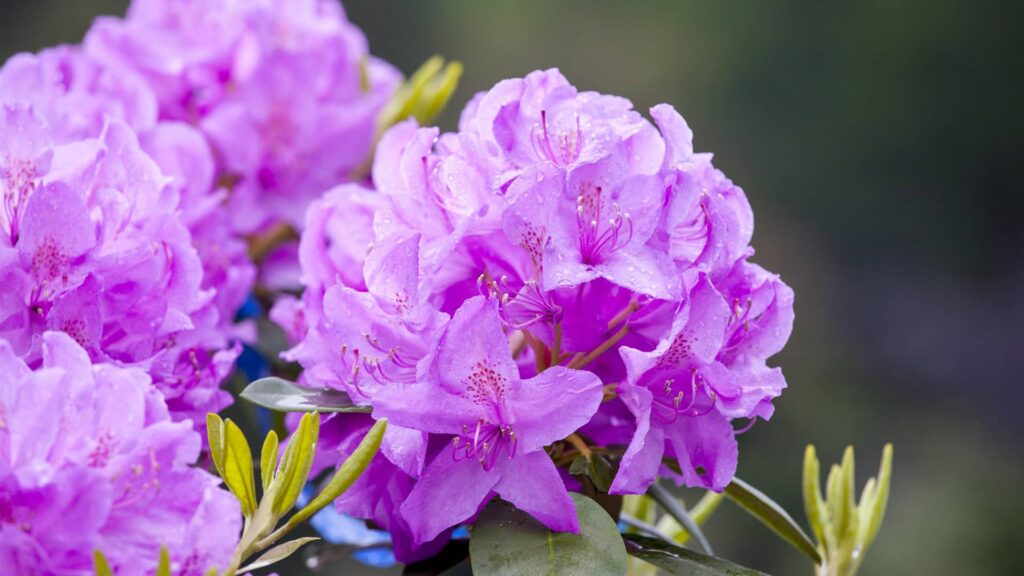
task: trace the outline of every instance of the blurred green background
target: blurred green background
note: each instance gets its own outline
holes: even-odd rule
[[[538,68],[558,67],[577,87],[627,96],[642,111],[659,102],[674,103],[694,129],[697,149],[716,153],[716,164],[746,191],[756,212],[756,261],[779,274],[797,290],[797,323],[788,348],[776,358],[790,382],[772,422],[759,424],[741,438],[740,475],[775,497],[794,513],[801,511],[799,479],[804,444],[816,443],[824,463],[838,460],[847,442],[857,446],[859,482],[876,471],[883,442],[895,443],[894,484],[887,521],[861,572],[866,575],[1018,574],[1024,561],[1024,417],[1024,245],[1022,163],[1024,56],[1024,3],[933,0],[835,2],[527,1],[518,2],[355,0],[345,3],[351,18],[367,32],[373,52],[409,73],[434,52],[464,62],[467,69],[454,107],[441,122],[453,129],[459,107],[474,92]],[[127,2],[108,0],[0,0],[0,57],[61,42],[77,42],[96,13],[122,13]],[[728,504],[709,522],[708,533],[719,554],[776,575],[811,574],[802,557]]]

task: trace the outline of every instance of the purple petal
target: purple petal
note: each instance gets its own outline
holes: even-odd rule
[[[539,449],[574,432],[588,422],[596,412],[602,401],[602,381],[591,372],[554,366],[523,382],[520,392],[510,404],[510,411],[514,411],[515,417],[514,429],[518,437],[518,448],[523,453],[529,453]]]
[[[553,462],[543,449],[534,452],[518,455],[511,459],[503,466],[501,480],[494,486],[494,490],[504,499],[531,515],[553,531],[579,533],[579,525],[575,507]]]
[[[424,543],[430,541],[446,529],[461,523],[473,516],[484,502],[499,479],[498,469],[488,472],[474,459],[456,461],[453,447],[449,445],[440,452],[428,466],[401,507],[401,513],[408,523],[416,543]]]
[[[661,467],[661,462],[665,449],[665,435],[661,426],[652,425],[651,418],[652,394],[647,388],[627,384],[619,387],[619,395],[636,419],[636,430],[624,455],[615,478],[609,490],[613,494],[643,494],[655,480]]]
[[[738,457],[738,448],[733,428],[727,419],[716,411],[712,411],[704,415],[695,417],[681,416],[672,424],[666,427],[665,432],[674,449],[685,484],[692,487],[702,487],[720,492],[729,484],[735,474]]]

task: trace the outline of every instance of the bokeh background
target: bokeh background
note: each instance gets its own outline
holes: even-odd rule
[[[697,149],[716,153],[716,164],[745,189],[756,212],[756,261],[783,276],[797,291],[797,323],[788,348],[776,358],[790,384],[771,423],[759,424],[741,438],[740,475],[779,500],[802,520],[799,484],[803,446],[814,442],[824,463],[836,462],[847,442],[857,447],[859,482],[876,473],[882,443],[895,443],[894,485],[886,523],[861,572],[866,575],[1020,574],[1024,559],[1024,249],[1022,162],[1024,64],[1024,2],[926,0],[837,2],[525,1],[520,2],[349,0],[349,16],[366,31],[373,51],[409,73],[434,52],[465,63],[463,83],[441,125],[454,129],[458,109],[472,93],[537,68],[558,67],[577,87],[628,96],[641,111],[661,101],[675,104],[694,129]],[[95,14],[124,12],[124,0],[0,0],[0,57],[80,39]],[[777,575],[811,573],[803,558],[728,503],[710,520],[707,532],[720,555]]]

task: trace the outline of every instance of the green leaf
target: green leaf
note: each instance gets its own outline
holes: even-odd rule
[[[211,456],[219,475],[224,479],[224,462],[225,440],[224,423],[220,416],[214,413],[208,413],[206,418],[207,424],[207,430]]]
[[[648,537],[630,534],[623,536],[627,552],[633,556],[660,568],[665,573],[672,576],[768,576],[761,572],[740,566],[717,557],[704,555],[688,549],[671,545],[661,540]]]
[[[93,555],[95,576],[115,576],[105,556],[98,548]]]
[[[603,493],[607,493],[614,478],[614,469],[607,459],[598,454],[591,454],[590,457],[580,456],[574,459],[569,468],[569,474],[576,476],[586,476],[598,491]]]
[[[475,525],[470,541],[470,556],[474,574],[493,576],[551,575],[622,576],[627,571],[627,555],[615,522],[596,502],[580,494],[571,493],[579,517],[580,534],[554,533],[526,513],[501,500],[495,500],[486,506]]]
[[[803,496],[806,515],[812,529],[820,543],[827,544],[826,548],[834,546],[834,538],[831,532],[829,519],[825,501],[822,495],[820,483],[820,464],[813,445],[808,445],[805,451],[803,474]]]
[[[307,505],[289,520],[288,525],[297,525],[329,504],[346,491],[363,473],[377,453],[387,426],[387,419],[381,419],[369,430],[355,450],[345,461],[330,480],[325,488]]]
[[[170,560],[167,548],[165,547],[161,547],[159,563],[154,576],[171,576]]]
[[[244,574],[250,571],[266,567],[286,558],[295,552],[304,545],[310,542],[319,540],[319,537],[302,537],[277,545],[258,557],[255,561],[236,571],[236,574]]]
[[[271,430],[267,435],[262,448],[261,457],[261,479],[263,490],[265,494],[270,491],[270,487],[275,474],[278,457],[278,451],[279,443],[277,435],[275,431]]]
[[[257,405],[280,412],[357,412],[368,413],[373,410],[370,406],[356,406],[347,394],[341,391],[327,388],[319,389],[305,387],[277,377],[268,377],[251,382],[241,393],[241,397]]]
[[[690,511],[689,515],[698,526],[703,526],[720,505],[726,497],[722,494],[708,490]],[[691,537],[689,532],[670,515],[665,515],[658,524],[658,528],[670,535],[677,544],[682,545],[686,544]]]
[[[892,444],[886,444],[883,450],[876,490],[870,507],[871,511],[869,524],[861,543],[865,547],[871,543],[877,534],[885,515],[890,489],[892,469],[893,448]]]
[[[800,527],[784,509],[760,491],[738,478],[734,478],[724,491],[727,496],[785,540],[812,559],[816,564],[820,564],[822,560],[815,545]]]
[[[681,502],[659,483],[655,482],[648,490],[648,494],[671,516],[685,528],[698,542],[706,553],[713,554],[710,544],[697,523],[690,515]]]
[[[275,487],[274,497],[271,510],[275,517],[281,517],[291,509],[299,495],[307,479],[312,463],[319,432],[319,413],[314,412],[304,414],[297,429],[290,439],[288,445],[282,458],[276,479],[281,484]]]
[[[251,515],[257,507],[251,450],[243,433],[235,423],[229,419],[224,422],[224,434],[223,467],[222,476],[226,484],[241,502],[243,515]]]
[[[844,452],[840,468],[840,515],[837,521],[837,531],[841,540],[852,540],[857,532],[858,516],[856,512],[854,466],[854,450],[852,446],[848,446]]]

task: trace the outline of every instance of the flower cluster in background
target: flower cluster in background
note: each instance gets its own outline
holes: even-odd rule
[[[240,531],[238,507],[213,477],[197,468],[206,413],[222,411],[233,399],[222,387],[243,348],[257,337],[252,322],[237,322],[236,313],[259,283],[297,286],[298,270],[295,248],[281,247],[260,265],[251,256],[252,245],[279,226],[301,227],[306,205],[334,185],[365,177],[381,113],[402,79],[395,69],[369,55],[365,38],[333,0],[198,2],[136,0],[125,18],[104,17],[96,20],[82,44],[14,55],[0,70],[0,396],[0,564],[21,573],[91,574],[93,550],[101,548],[118,574],[151,573],[162,545],[170,549],[175,574],[202,574],[213,565],[226,566]]]
[[[371,187],[352,184],[336,188],[310,206],[299,250],[305,290],[302,300],[281,299],[271,314],[297,344],[285,356],[302,364],[305,384],[344,390],[358,403],[373,406],[373,416],[335,415],[325,418],[319,447],[327,464],[347,455],[376,417],[390,420],[380,453],[362,478],[336,503],[340,510],[390,529],[399,561],[428,557],[444,544],[455,527],[471,520],[497,494],[555,530],[579,529],[569,490],[581,488],[564,468],[578,453],[606,453],[617,466],[610,493],[641,494],[659,477],[720,491],[733,479],[737,461],[736,430],[772,416],[772,402],[786,386],[780,370],[766,363],[788,340],[793,320],[793,292],[776,276],[750,262],[753,215],[744,193],[712,165],[710,155],[694,153],[690,129],[671,105],[652,108],[653,125],[622,98],[578,91],[555,70],[504,81],[473,98],[461,114],[458,132],[442,134],[408,120],[387,131],[376,150]]]
[[[358,173],[371,154],[379,115],[402,79],[394,67],[369,55],[363,32],[347,21],[339,3],[331,0],[301,0],[296,2],[235,0],[212,3],[187,1],[135,0],[124,18],[100,18],[86,36],[84,50],[116,69],[126,69],[142,78],[155,94],[160,119],[187,123],[200,131],[213,151],[215,183],[224,189],[223,206],[218,219],[227,221],[233,234],[246,236],[270,232],[275,225],[302,226],[306,205],[332,186],[361,177]],[[293,242],[270,253],[261,278],[267,284],[290,287],[298,285]]]
[[[0,341],[0,564],[8,574],[92,574],[93,550],[104,550],[120,575],[153,573],[161,544],[169,548],[178,574],[203,574],[209,566],[225,564],[232,551],[241,526],[238,501],[219,487],[219,478],[191,466],[200,453],[200,435],[185,422],[171,422],[165,402],[143,370],[91,361],[85,349],[66,333],[48,331],[40,338],[41,367],[32,370],[5,341]]]

